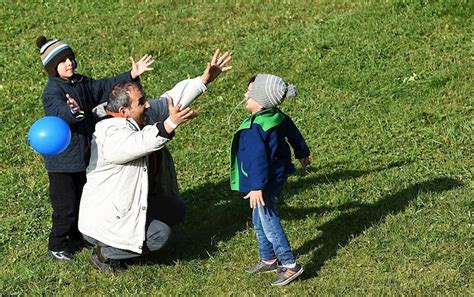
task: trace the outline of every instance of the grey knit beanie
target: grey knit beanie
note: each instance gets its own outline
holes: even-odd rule
[[[248,95],[248,97],[258,102],[263,108],[267,108],[276,106],[281,104],[285,98],[289,97],[293,97],[297,95],[297,90],[295,85],[289,84],[281,78],[277,76],[269,74],[258,74]]]

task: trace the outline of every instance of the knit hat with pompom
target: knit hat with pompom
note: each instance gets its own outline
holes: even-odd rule
[[[57,69],[57,65],[61,62],[68,58],[72,59],[73,67],[76,68],[75,54],[72,50],[69,45],[58,39],[48,39],[44,36],[37,37],[36,43],[39,49],[41,57],[42,62],[48,75],[55,77],[59,76]]]
[[[295,85],[289,84],[281,78],[277,76],[269,74],[258,74],[255,79],[247,97],[258,102],[263,108],[267,108],[277,106],[283,102],[285,98],[289,97],[293,97],[297,95],[297,90]]]

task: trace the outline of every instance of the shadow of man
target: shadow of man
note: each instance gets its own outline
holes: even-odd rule
[[[322,225],[318,229],[322,234],[314,239],[308,241],[295,251],[295,254],[304,254],[309,253],[313,254],[311,261],[305,265],[305,273],[302,278],[307,279],[317,276],[321,268],[327,260],[335,257],[338,249],[347,245],[355,237],[374,225],[383,223],[387,215],[401,212],[408,206],[409,202],[415,199],[422,193],[439,193],[453,189],[462,186],[462,183],[452,178],[440,177],[431,180],[414,184],[394,194],[388,195],[373,204],[367,204],[351,203],[334,208],[336,209],[349,211]],[[288,210],[295,214],[300,213],[298,209]],[[307,209],[302,209],[302,213],[307,213]],[[321,209],[315,209],[316,213]]]
[[[187,203],[187,214],[184,224],[176,227],[173,233],[173,240],[165,250],[166,252],[149,259],[152,263],[156,262],[172,264],[176,260],[190,260],[206,258],[218,250],[221,243],[230,240],[237,233],[252,227],[251,220],[251,211],[247,200],[242,199],[243,193],[231,192],[228,179],[224,179],[216,183],[206,183],[196,188],[187,190],[182,193],[182,197]],[[358,178],[365,175],[405,165],[409,161],[398,161],[386,165],[367,170],[353,170],[341,169],[329,174],[314,176],[303,175],[298,172],[299,177],[290,181],[285,185],[284,196],[295,195],[309,187],[319,184],[334,183],[342,180]],[[293,210],[285,207],[282,216],[290,218],[285,213],[289,212],[294,213],[296,218],[303,218],[304,214],[334,210],[334,208],[324,208],[326,207]],[[344,205],[350,209],[359,205]],[[309,171],[318,170],[310,167]]]

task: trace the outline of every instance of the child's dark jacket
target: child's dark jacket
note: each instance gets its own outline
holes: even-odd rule
[[[107,100],[113,85],[122,81],[132,80],[130,73],[129,71],[114,77],[97,80],[84,76],[76,74],[71,80],[66,80],[56,77],[49,77],[43,93],[43,105],[46,116],[56,116],[61,118],[67,122],[71,130],[71,142],[64,152],[54,156],[45,157],[45,163],[46,169],[50,172],[76,172],[85,171],[89,162],[90,156],[90,143],[96,120],[92,114],[92,109],[98,104]],[[66,102],[66,93],[75,99],[81,109],[85,113],[83,118],[75,118]]]
[[[291,151],[289,146],[285,139],[287,139],[294,151],[296,160],[308,157],[310,153],[309,149],[303,137],[291,118],[275,107],[274,108],[266,109],[252,115],[244,120],[236,132],[233,139],[231,149],[231,189],[242,192],[248,192],[254,190],[264,190],[268,185],[283,184],[287,179],[288,175],[294,172],[295,168],[291,161]]]

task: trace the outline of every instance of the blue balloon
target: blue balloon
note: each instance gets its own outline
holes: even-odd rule
[[[51,156],[56,155],[64,151],[69,145],[71,138],[71,132],[67,123],[59,117],[51,116],[45,116],[34,123],[31,127],[28,134],[28,141],[32,148],[39,153],[45,156]]]

